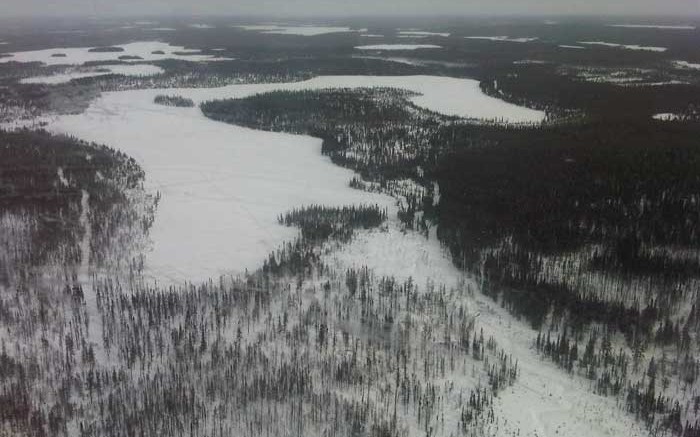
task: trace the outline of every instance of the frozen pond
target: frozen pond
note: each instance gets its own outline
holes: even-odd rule
[[[413,99],[416,104],[438,112],[475,118],[501,118],[511,121],[541,121],[544,115],[540,112],[519,107],[484,95],[475,80],[422,76],[397,77],[329,76],[298,83],[238,85],[215,89],[145,90],[105,93],[82,114],[59,117],[47,128],[120,149],[139,161],[146,172],[149,188],[160,191],[162,195],[151,237],[153,246],[145,261],[150,275],[162,282],[194,281],[258,268],[269,253],[285,241],[293,238],[297,231],[277,224],[277,216],[292,208],[310,204],[336,205],[377,203],[393,209],[393,200],[386,196],[366,193],[347,187],[353,173],[333,164],[320,154],[321,140],[310,137],[258,131],[213,121],[204,117],[198,108],[163,107],[152,103],[157,94],[178,95],[192,99],[197,103],[212,99],[237,98],[279,89],[296,90],[346,87],[393,86],[420,92],[422,96]]]

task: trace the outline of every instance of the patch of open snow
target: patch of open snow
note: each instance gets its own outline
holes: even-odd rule
[[[397,33],[401,36],[410,37],[427,37],[434,36],[445,37],[449,37],[450,33],[429,32],[427,31],[400,31]]]
[[[198,55],[194,56],[175,54],[175,52],[186,52],[185,47],[173,46],[165,42],[152,41],[150,42],[137,42],[116,46],[124,49],[119,52],[89,52],[91,47],[73,48],[58,48],[10,53],[11,57],[0,58],[0,63],[5,63],[13,61],[22,63],[35,62],[41,62],[47,65],[80,65],[88,62],[111,61],[118,60],[120,56],[138,56],[142,58],[135,61],[150,61],[166,59],[175,59],[188,60],[193,62],[219,60],[221,59],[210,55]],[[166,52],[163,54],[152,53],[160,51]],[[66,56],[55,57],[58,53]]]
[[[509,42],[524,43],[531,42],[535,41],[539,39],[538,37],[520,37],[514,38],[507,36],[468,36],[464,39],[480,40],[484,40],[504,42]]]
[[[163,282],[197,280],[258,268],[270,252],[296,235],[297,230],[280,226],[276,220],[279,214],[295,207],[311,204],[335,205],[376,203],[395,211],[393,198],[352,189],[347,186],[354,173],[334,165],[320,153],[321,141],[313,137],[258,131],[218,122],[205,118],[199,109],[157,106],[152,100],[164,90],[137,90],[133,91],[103,93],[83,114],[60,116],[48,124],[47,129],[118,148],[136,159],[144,167],[149,188],[160,191],[162,196],[151,235],[153,246],[146,258],[147,268],[152,276]],[[167,93],[189,98],[196,103],[214,99],[239,98],[276,90],[292,90],[371,87],[399,87],[424,94],[413,99],[417,105],[448,114],[487,118],[502,117],[516,121],[539,121],[544,117],[541,112],[515,106],[483,94],[476,80],[425,76],[379,77],[357,76],[329,76],[296,83],[235,85],[214,89],[168,89]]]
[[[271,24],[273,25],[247,25],[233,26],[248,31],[255,31],[267,34],[294,35],[305,36],[314,36],[326,34],[355,32],[358,30],[354,30],[349,27],[327,26],[313,26],[309,25],[299,26],[292,26]]]
[[[647,24],[610,24],[609,27],[624,28],[647,29],[653,29],[676,30],[695,30],[697,26],[687,25],[669,25]]]
[[[559,45],[560,48],[575,49],[585,49],[585,47],[576,45]]]
[[[692,63],[685,61],[673,61],[673,65],[678,68],[691,69],[700,69],[700,64],[698,63]]]
[[[683,119],[680,115],[672,113],[659,113],[653,115],[652,118],[656,120],[665,121],[675,121]]]
[[[378,44],[376,45],[370,45],[356,46],[355,49],[362,50],[406,50],[429,49],[439,49],[443,46],[428,44]]]
[[[198,29],[212,29],[216,27],[208,24],[196,23],[194,24],[189,24],[188,27]]]
[[[61,184],[63,187],[67,187],[69,186],[69,182],[65,176],[62,167],[58,167],[57,171],[57,175]]]
[[[590,45],[595,45],[608,47],[642,51],[665,52],[668,48],[660,47],[649,46],[633,45],[627,45],[614,43],[610,43],[601,41],[580,41],[579,44]]]
[[[163,69],[157,66],[146,64],[139,64],[135,65],[111,65],[99,67],[86,71],[77,71],[60,74],[30,77],[21,80],[20,83],[27,84],[59,84],[68,82],[75,79],[113,74],[142,77],[155,75],[163,73]]]

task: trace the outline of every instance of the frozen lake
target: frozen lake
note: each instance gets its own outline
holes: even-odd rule
[[[146,172],[148,188],[160,191],[162,197],[151,233],[152,247],[146,258],[148,274],[161,282],[196,281],[225,274],[235,274],[260,267],[263,260],[284,241],[295,237],[297,230],[278,225],[276,217],[292,208],[310,204],[338,205],[378,203],[393,210],[393,200],[387,196],[366,193],[347,187],[353,173],[333,164],[320,153],[321,141],[311,137],[258,131],[213,121],[204,117],[198,107],[190,108],[165,107],[152,103],[157,94],[178,95],[192,99],[197,103],[212,99],[240,98],[267,91],[376,86],[405,88],[423,94],[413,99],[416,104],[438,112],[472,118],[501,119],[514,122],[537,122],[543,120],[543,113],[509,104],[483,94],[475,80],[422,76],[395,77],[329,76],[296,83],[279,84],[237,85],[214,89],[186,89],[146,90],[106,93],[81,114],[59,117],[49,125],[48,129],[116,147],[138,160]]]

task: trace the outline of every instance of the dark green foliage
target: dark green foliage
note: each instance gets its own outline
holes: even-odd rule
[[[158,104],[166,106],[185,107],[194,107],[194,102],[190,99],[179,96],[159,95],[155,97],[154,102]]]

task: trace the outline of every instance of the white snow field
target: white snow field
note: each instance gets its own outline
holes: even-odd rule
[[[538,37],[519,37],[515,38],[507,36],[468,36],[464,39],[481,40],[485,40],[501,42],[509,42],[524,43],[531,42],[535,41],[539,39]]]
[[[397,34],[401,37],[428,37],[432,36],[445,37],[449,37],[450,33],[431,32],[427,31],[405,30],[400,30]]]
[[[162,282],[198,281],[228,273],[234,274],[258,268],[270,252],[296,235],[296,230],[277,225],[276,217],[292,208],[310,204],[340,205],[366,203],[377,203],[393,209],[393,200],[386,196],[369,194],[347,187],[353,173],[334,165],[320,154],[321,141],[316,138],[258,131],[208,120],[198,108],[163,107],[153,103],[157,94],[179,95],[191,99],[197,104],[211,99],[240,98],[267,91],[388,86],[408,89],[424,94],[413,99],[417,105],[447,114],[473,118],[500,119],[515,122],[539,122],[545,117],[542,112],[516,106],[482,94],[477,81],[442,77],[418,76],[402,77],[328,76],[297,83],[237,85],[213,89],[185,89],[145,90],[105,93],[82,114],[61,116],[49,123],[48,129],[118,148],[136,159],[144,168],[150,188],[160,191],[162,197],[151,233],[152,249],[146,258],[149,275]]]
[[[628,45],[598,41],[579,41],[578,44],[589,45],[603,46],[613,48],[618,48],[632,50],[644,51],[661,52],[665,52],[668,48],[662,47],[647,46],[635,45]]]
[[[624,28],[641,29],[649,29],[672,30],[695,30],[697,26],[687,25],[670,25],[648,24],[612,24],[608,27]]]
[[[434,235],[427,239],[414,231],[402,231],[396,219],[391,219],[386,229],[359,232],[352,242],[338,250],[325,255],[324,262],[339,271],[349,268],[367,266],[378,276],[391,275],[400,283],[410,278],[422,289],[430,282],[437,288],[440,284],[460,290],[469,297],[470,311],[476,315],[476,323],[495,338],[496,342],[518,360],[519,376],[515,384],[501,392],[495,400],[496,417],[504,419],[498,435],[528,437],[620,437],[647,436],[647,432],[635,422],[633,417],[622,412],[613,399],[593,394],[585,381],[578,377],[571,377],[550,363],[541,359],[531,346],[537,334],[528,324],[516,320],[502,307],[480,293],[478,284],[454,267],[448,254],[444,252]],[[460,416],[460,407],[456,404],[452,413],[445,412],[445,416]]]
[[[356,46],[355,49],[360,50],[406,50],[429,49],[438,49],[442,48],[442,46],[430,44],[377,44],[375,45],[368,45]]]
[[[672,63],[676,68],[687,69],[693,69],[700,70],[700,63],[692,63],[685,61],[675,61]]]
[[[107,75],[112,74],[141,77],[152,76],[162,73],[164,70],[158,66],[146,64],[137,64],[135,65],[109,65],[87,70],[79,70],[66,73],[50,75],[38,76],[22,79],[19,83],[30,84],[59,84],[69,82],[74,79]]]
[[[314,36],[335,33],[343,33],[356,32],[360,30],[354,30],[349,27],[329,26],[321,26],[303,25],[299,26],[271,24],[269,25],[264,24],[262,25],[245,25],[233,26],[248,31],[255,31],[267,34],[293,35],[306,36]]]
[[[173,46],[167,43],[156,41],[138,42],[115,46],[123,48],[121,52],[89,52],[92,47],[70,48],[59,48],[9,53],[9,57],[0,58],[0,63],[15,62],[27,63],[32,62],[40,62],[47,65],[81,65],[87,62],[110,61],[119,60],[119,56],[140,56],[139,61],[150,61],[168,59],[175,59],[186,60],[195,62],[220,60],[224,59],[209,55],[187,54],[182,54],[183,52],[198,53],[178,46]],[[165,54],[154,53],[161,51]]]

